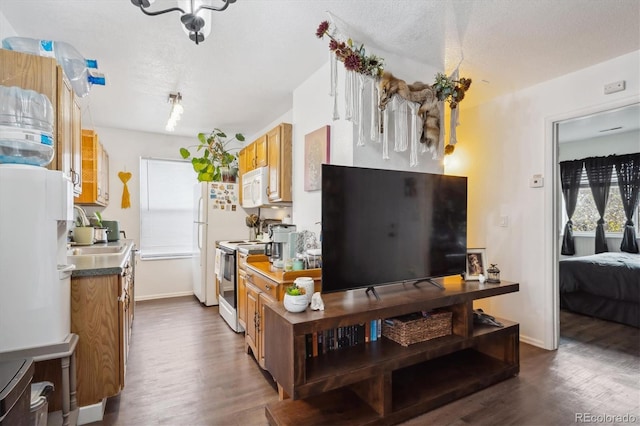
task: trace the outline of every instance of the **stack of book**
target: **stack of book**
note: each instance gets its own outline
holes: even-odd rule
[[[381,327],[382,320],[378,319],[363,323],[339,327],[334,329],[330,329],[312,333],[306,335],[306,351],[307,357],[313,357],[324,354],[328,352],[361,344],[377,340],[381,338],[382,326]]]

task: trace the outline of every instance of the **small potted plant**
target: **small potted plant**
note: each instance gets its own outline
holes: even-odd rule
[[[235,178],[238,171],[237,154],[232,153],[228,146],[232,141],[236,140],[240,142],[244,142],[245,138],[241,133],[237,133],[234,138],[228,140],[226,134],[222,130],[215,128],[210,134],[200,133],[198,135],[199,144],[192,146],[200,156],[193,155],[188,148],[180,148],[180,153],[183,159],[187,159],[191,157],[191,161],[194,169],[200,182],[221,181],[235,182]]]
[[[283,303],[286,310],[290,312],[303,312],[307,308],[309,300],[307,297],[305,288],[299,287],[294,283],[292,286],[286,288]]]

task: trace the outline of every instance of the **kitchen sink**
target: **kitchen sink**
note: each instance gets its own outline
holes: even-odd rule
[[[123,245],[112,246],[92,246],[72,247],[68,250],[68,254],[76,256],[89,255],[98,255],[121,254],[125,249],[126,245],[122,244]]]

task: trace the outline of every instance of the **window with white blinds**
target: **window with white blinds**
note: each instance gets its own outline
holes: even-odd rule
[[[194,218],[193,195],[195,183],[193,167],[188,161],[147,158],[140,159],[140,254],[142,259],[187,257],[192,255],[193,216]]]

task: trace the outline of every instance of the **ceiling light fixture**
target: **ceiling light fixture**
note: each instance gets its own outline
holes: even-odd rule
[[[169,95],[168,102],[172,104],[172,106],[169,118],[165,127],[166,131],[174,131],[175,127],[177,123],[180,119],[183,112],[183,108],[181,102],[182,97],[179,91],[176,93],[172,93]]]
[[[178,11],[181,15],[180,19],[183,25],[184,30],[188,33],[190,39],[199,45],[211,31],[211,24],[207,24],[205,18],[208,13],[210,18],[210,11],[224,11],[231,3],[235,3],[237,0],[177,0],[177,6],[157,11],[151,11],[147,10],[156,0],[131,0],[132,4],[140,9],[145,14],[149,16],[155,16],[170,12]],[[214,6],[205,3],[210,1],[222,2],[221,6]]]

